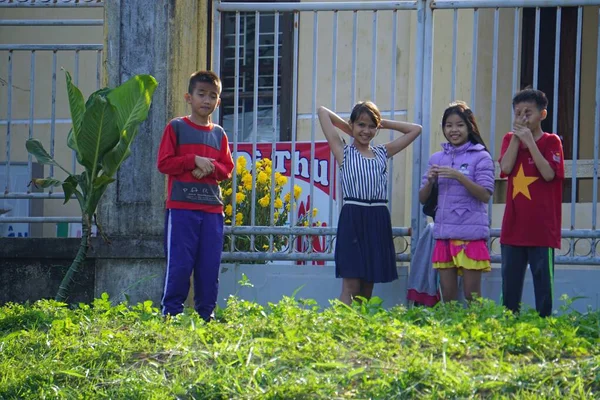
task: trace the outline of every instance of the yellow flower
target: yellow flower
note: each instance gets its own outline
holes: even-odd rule
[[[283,186],[287,183],[288,179],[287,177],[282,175],[278,172],[276,172],[275,175],[276,185],[279,186]]]
[[[274,215],[274,221],[277,221],[279,218],[280,214],[277,212],[275,212]]]
[[[272,165],[272,161],[270,159],[264,158],[266,159],[262,159],[263,165],[266,168],[270,168]]]
[[[306,228],[308,226],[308,222],[306,219],[303,223],[303,224]]]
[[[229,219],[225,220],[226,225],[227,224],[230,224],[231,223],[231,219]]]
[[[244,189],[248,190],[252,190],[252,175],[249,173],[245,173],[242,177],[242,183],[244,187]]]
[[[294,185],[294,198],[297,200],[299,198],[302,191],[301,187],[297,185]]]
[[[241,156],[239,156],[237,160],[236,164],[245,168],[247,164],[247,161],[245,157]]]
[[[288,191],[288,193],[286,193],[284,197],[284,201],[287,203],[289,203],[291,199],[291,195]]]
[[[270,247],[269,246],[268,244],[264,244],[263,247],[264,250],[266,250]]]
[[[239,203],[243,202],[245,200],[246,196],[245,194],[241,193],[237,192],[239,193],[236,193],[236,202]]]
[[[242,225],[243,221],[243,214],[240,212],[239,211],[236,215],[235,221],[235,225]]]
[[[232,192],[232,188],[228,188],[230,189],[225,190],[224,194],[225,196],[229,196],[231,195],[233,191]]]
[[[281,199],[279,198],[278,197],[275,201],[274,206],[275,208],[279,208],[278,209],[283,207],[283,203]]]
[[[239,156],[236,163],[236,171],[238,175],[242,174],[244,172],[247,162],[246,158],[242,156]]]
[[[265,208],[270,204],[270,197],[268,194],[266,195],[260,199],[259,200],[259,205]]]
[[[317,216],[318,210],[317,208],[313,208],[312,213],[313,218],[315,218]]]
[[[270,177],[272,172],[272,168],[269,166],[268,166],[264,168],[265,173]]]
[[[225,215],[230,216],[231,216],[232,212],[232,206],[233,205],[230,204],[226,205],[226,206],[224,210],[225,214]]]
[[[256,168],[259,169],[263,166],[263,160],[257,160],[256,163]]]
[[[243,186],[238,186],[238,192],[242,192],[243,188]]]
[[[285,207],[285,210],[289,212],[290,210],[290,203],[287,203]]]
[[[266,184],[269,178],[268,174],[266,172],[262,171],[258,174],[257,178],[257,182],[260,184]]]

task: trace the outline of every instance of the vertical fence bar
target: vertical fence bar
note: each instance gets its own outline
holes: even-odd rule
[[[425,6],[424,2],[418,2],[417,11],[417,23],[415,67],[414,106],[414,121],[422,125],[424,124],[423,111],[423,74],[425,30]],[[424,218],[418,198],[415,192],[420,187],[421,175],[421,150],[423,146],[424,136],[431,134],[423,129],[423,132],[413,144],[412,180],[411,225],[411,256],[415,254],[414,251],[418,240],[420,236],[422,221]]]
[[[256,11],[255,14],[255,24],[254,63],[253,102],[253,121],[252,144],[252,166],[253,170],[252,177],[252,185],[251,220],[251,226],[256,226],[256,194],[257,170],[257,159],[256,159],[258,135],[258,103],[259,67],[259,53],[260,31],[260,12]],[[255,235],[251,233],[250,240],[250,251],[255,252]]]
[[[595,108],[594,141],[593,181],[592,208],[592,230],[596,231],[597,221],[598,186],[598,165],[600,149],[600,72],[597,67],[600,66],[600,8],[598,11],[598,20],[597,53],[596,88],[595,97]],[[594,249],[596,245],[596,241],[595,240],[592,245]]]
[[[5,193],[10,193],[10,185],[11,145],[11,134],[12,112],[12,103],[13,81],[13,51],[9,49],[8,56],[8,71],[7,94],[7,117],[6,140],[6,176]]]
[[[218,8],[219,2],[214,2],[213,5],[214,10],[213,15],[213,31],[212,38],[213,50],[212,67],[214,72],[218,75],[220,75],[221,49],[221,22],[222,14]],[[220,111],[218,106],[213,113],[213,121],[218,123],[220,120]],[[237,13],[236,16],[237,19]]]
[[[356,97],[357,63],[357,48],[358,12],[354,10],[353,15],[353,25],[352,48],[352,69],[351,92],[351,108],[356,102]]]
[[[314,177],[318,170],[318,164],[315,160],[315,143],[316,121],[317,82],[318,78],[318,12],[313,12],[313,54],[312,79],[311,126],[311,134],[310,157],[309,165],[310,177],[310,186],[309,193],[310,203],[308,200],[307,203],[306,212],[308,212],[308,220],[309,226],[312,226],[313,220],[313,215],[312,210],[314,207]],[[309,253],[313,251],[313,242],[307,236],[308,248]]]
[[[80,51],[76,49],[75,53],[74,62],[74,82],[75,86],[79,86],[79,69]],[[72,150],[72,171],[75,175],[76,171],[76,154],[75,150]]]
[[[479,14],[479,10],[475,9],[473,13],[473,17],[474,19],[473,24],[472,65],[471,95],[470,106],[474,113],[476,112],[476,103],[477,81],[478,50],[478,42]]]
[[[371,77],[371,96],[372,102],[376,103],[376,90],[377,68],[377,52],[378,16],[377,11],[373,11],[372,41],[372,54]]]
[[[578,7],[577,26],[576,58],[575,77],[574,110],[573,145],[572,154],[571,199],[571,229],[574,229],[576,224],[576,205],[577,183],[577,164],[579,145],[579,113],[580,101],[581,61],[582,39],[583,15],[583,7]],[[574,252],[574,240],[571,238],[571,248]]]
[[[278,122],[277,118],[278,110],[277,101],[278,97],[279,49],[279,12],[275,12],[274,17],[274,46],[273,97],[272,111],[273,115],[272,121],[273,137],[271,151],[271,168],[270,211],[270,226],[274,226],[275,222],[274,218],[275,192],[276,181],[275,176],[275,169],[276,145],[279,139],[277,136]],[[269,237],[269,251],[273,252],[273,236],[272,233]]]
[[[423,131],[428,132],[432,132],[431,114],[432,106],[433,88],[432,84],[433,76],[433,62],[434,58],[433,49],[433,37],[434,21],[433,10],[428,4],[425,9],[424,53],[423,78],[423,91],[426,97],[423,100]],[[431,134],[422,136],[421,163],[421,169],[422,173],[427,168],[430,151],[430,142]]]
[[[390,119],[395,120],[395,104],[397,63],[396,59],[397,57],[397,11],[394,9],[392,16],[392,46],[391,69],[391,80],[390,84],[391,86],[390,109]],[[388,206],[391,214],[393,207],[393,167],[393,158],[388,158],[388,192],[387,196],[388,200]],[[390,142],[394,140],[394,130],[389,130],[389,140]]]
[[[54,157],[55,143],[56,121],[56,91],[57,69],[57,50],[53,51],[52,66],[52,80],[51,115],[51,124],[50,147],[50,154],[53,159]],[[50,164],[50,177],[54,177],[54,166]],[[49,193],[53,193],[53,187],[49,187]]]
[[[496,124],[497,90],[499,46],[499,10],[497,7],[494,11],[493,56],[492,63],[492,80],[491,99],[490,122],[490,152],[492,156],[492,159],[496,159],[495,149],[496,145]],[[491,223],[493,207],[493,196],[491,196],[488,202],[488,215]]]
[[[512,63],[513,61],[512,70],[513,74],[512,79],[512,95],[516,94],[518,90],[519,70],[518,66],[519,58],[519,54],[520,34],[521,36],[520,27],[520,9],[515,7],[514,14],[513,41],[513,54]],[[511,112],[511,130],[512,128],[512,124],[514,121],[514,112]]]
[[[102,56],[102,51],[98,50],[100,51],[97,51],[97,60],[96,64],[97,68],[96,69],[96,90],[100,89],[101,85],[101,76]]]
[[[536,7],[535,20],[535,32],[534,53],[534,57],[533,86],[536,90],[538,87],[539,65],[539,56],[540,34],[540,7]]]
[[[290,226],[294,227],[296,223],[295,213],[296,201],[294,194],[296,159],[297,116],[298,78],[298,62],[299,40],[299,34],[298,30],[299,16],[299,12],[294,12],[293,37],[293,45],[294,49],[293,53],[292,84],[292,121],[291,144],[291,161],[290,165],[291,169],[290,178]],[[294,250],[293,245],[293,235],[289,235],[289,251],[291,254]]]
[[[236,226],[237,203],[235,194],[237,189],[237,170],[238,148],[239,126],[239,99],[240,61],[240,12],[236,12],[235,17],[235,33],[234,46],[235,50],[234,63],[234,100],[233,123],[233,156],[236,167],[232,179],[232,203],[231,226]],[[231,239],[231,252],[235,252],[235,240],[236,236],[232,234],[230,237]],[[220,58],[220,53],[216,53],[216,57]]]
[[[555,47],[554,74],[553,106],[552,110],[553,130],[554,133],[558,133],[558,111],[557,113],[558,107],[559,81],[560,61],[560,45],[561,31],[562,9],[561,7],[557,7],[556,24]]]
[[[31,51],[30,62],[30,71],[29,86],[30,90],[29,109],[29,115],[28,136],[29,140],[33,138],[34,125],[35,103],[35,68],[36,62],[35,51]],[[32,155],[28,153],[28,169],[27,178],[32,180]]]
[[[336,112],[337,104],[337,67],[338,45],[338,11],[333,11],[332,32],[332,100],[331,104],[333,112]],[[338,183],[336,172],[337,162],[330,151],[329,174],[330,178],[329,213],[328,224],[329,227],[333,226],[333,212],[334,214],[333,204],[334,192],[337,197],[336,202],[337,205],[341,204],[340,195],[340,187]],[[330,253],[332,249],[333,237],[335,236],[329,235],[327,241],[327,249]],[[336,212],[339,212],[339,208],[336,206]]]
[[[458,25],[458,9],[455,9],[453,13],[453,34],[452,38],[453,42],[452,49],[452,65],[451,88],[451,97],[450,95],[451,101],[456,100],[456,86],[457,64],[457,47]]]

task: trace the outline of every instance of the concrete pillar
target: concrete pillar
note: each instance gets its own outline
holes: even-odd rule
[[[136,74],[152,74],[159,83],[147,121],[141,125],[129,159],[123,164],[117,175],[116,180],[107,191],[98,209],[98,217],[102,227],[111,240],[119,242],[109,259],[99,260],[97,274],[97,296],[105,291],[114,296],[127,293],[132,301],[150,299],[159,300],[161,295],[164,264],[162,239],[164,220],[165,178],[156,170],[156,156],[165,125],[172,117],[187,114],[186,105],[183,97],[187,89],[189,75],[195,71],[207,67],[209,20],[208,0],[191,1],[179,0],[150,1],[145,0],[105,0],[105,49],[104,53],[105,85],[112,87],[117,86]],[[147,251],[140,257],[140,251],[126,251],[139,245],[141,241]],[[139,299],[134,295],[140,286]]]

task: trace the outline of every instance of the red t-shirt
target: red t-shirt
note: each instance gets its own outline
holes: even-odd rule
[[[521,246],[561,248],[561,240],[562,185],[564,178],[564,165],[562,144],[559,137],[554,134],[545,133],[535,142],[538,148],[555,172],[555,178],[549,182],[545,181],[536,166],[529,150],[521,144],[514,167],[509,175],[501,174],[501,178],[508,177],[507,200],[502,225],[500,243],[508,245]],[[513,134],[508,132],[504,137],[501,150],[500,161],[507,150]]]
[[[158,168],[161,173],[168,175],[168,187],[166,209],[178,209],[199,210],[211,213],[223,213],[223,207],[219,182],[230,178],[234,167],[234,163],[231,155],[227,136],[223,129],[217,125],[204,126],[196,125],[187,117],[172,119],[165,129],[158,153]],[[198,180],[191,174],[195,167],[195,155],[213,158],[214,172]]]

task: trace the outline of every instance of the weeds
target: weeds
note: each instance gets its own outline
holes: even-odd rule
[[[468,310],[452,303],[431,308],[381,308],[381,299],[357,302],[350,307],[334,300],[329,308],[320,309],[313,300],[282,299],[279,303],[263,306],[231,296],[226,308],[219,310],[216,321],[207,324],[191,310],[165,321],[151,302],[111,305],[107,294],[89,304],[81,304],[74,308],[52,301],[40,301],[30,305],[8,304],[0,309],[0,399],[39,399],[118,398],[137,399],[219,399],[223,398],[274,399],[305,399],[506,398],[597,398],[600,394],[600,312],[579,313],[571,310],[568,298],[561,315],[542,319],[533,311],[525,311],[517,318],[489,300],[478,300]]]

